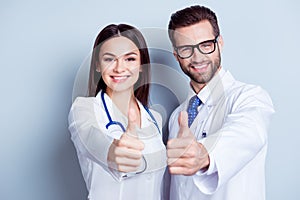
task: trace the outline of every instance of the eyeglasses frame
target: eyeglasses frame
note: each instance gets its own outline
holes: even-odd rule
[[[182,59],[186,59],[191,57],[194,53],[194,49],[197,48],[199,52],[205,55],[213,53],[216,49],[216,43],[218,42],[218,38],[219,36],[218,34],[215,38],[215,39],[203,41],[195,45],[186,45],[178,46],[174,46],[174,49],[178,56]],[[206,43],[209,42],[213,42],[214,46],[213,50],[210,52],[206,53],[202,52],[200,48],[198,47],[202,44]],[[183,57],[179,55],[178,50],[179,48],[183,48],[181,47],[192,47],[192,51],[191,55],[187,57]]]

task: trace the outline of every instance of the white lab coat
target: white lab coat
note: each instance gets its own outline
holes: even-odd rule
[[[121,135],[114,135],[111,131],[106,129],[106,125],[109,121],[103,106],[100,93],[95,97],[78,97],[73,104],[69,114],[69,129],[71,133],[71,138],[75,146],[84,179],[89,193],[88,200],[110,200],[114,199],[123,200],[138,200],[142,199],[151,200],[157,200],[161,199],[161,191],[163,175],[165,170],[166,162],[166,152],[161,135],[158,131],[151,118],[140,102],[138,102],[141,112],[141,128],[138,132],[139,138],[145,143],[145,148],[142,153],[147,161],[147,168],[145,172],[128,178],[122,178],[123,173],[119,173],[118,171],[109,169],[107,163],[107,154],[110,146],[114,138],[119,139]],[[121,122],[126,129],[127,126],[127,118],[118,110],[106,93],[104,97],[110,114],[113,120]],[[161,128],[162,120],[159,114],[151,109],[151,112],[156,120],[161,133]]]
[[[199,92],[198,96],[203,103],[198,108],[198,114],[190,128],[195,135],[198,141],[204,145],[209,152],[210,164],[208,171],[200,171],[191,176],[175,175],[171,175],[171,187],[170,192],[171,200],[265,200],[265,160],[267,149],[267,131],[271,114],[274,112],[272,103],[270,98],[264,90],[257,86],[244,84],[235,80],[229,72],[221,69],[215,77]],[[172,113],[169,123],[169,138],[176,138],[179,129],[178,122],[178,115],[180,111],[187,109],[189,98]],[[191,89],[189,97],[196,95]]]

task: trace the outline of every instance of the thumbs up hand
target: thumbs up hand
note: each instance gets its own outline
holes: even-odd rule
[[[169,140],[167,144],[167,148],[168,164],[170,173],[173,174],[192,175],[201,169],[207,169],[209,165],[209,157],[206,149],[202,144],[197,142],[195,136],[191,131],[188,126],[188,116],[186,111],[182,111],[179,116],[178,120],[179,124],[179,131],[177,137]]]
[[[109,166],[121,172],[133,172],[138,171],[139,167],[142,162],[142,151],[144,148],[144,143],[139,140],[136,130],[137,124],[137,115],[133,109],[129,109],[128,118],[128,123],[127,130],[123,134],[119,140],[115,139],[114,140],[109,149],[107,160],[108,160]]]
[[[194,136],[191,132],[188,126],[188,115],[186,111],[182,111],[179,115],[178,119],[179,127],[179,131],[177,137],[177,138],[181,138],[190,136]]]

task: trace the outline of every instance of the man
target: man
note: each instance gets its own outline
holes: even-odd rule
[[[174,13],[171,17],[169,24],[169,37],[174,48],[174,55],[180,65],[183,72],[190,77],[190,85],[189,98],[172,113],[169,123],[169,140],[167,146],[168,163],[171,179],[170,200],[260,200],[265,199],[265,160],[267,149],[267,130],[271,114],[274,112],[271,100],[266,92],[258,86],[248,85],[235,80],[231,74],[223,69],[221,65],[221,54],[223,43],[215,13],[206,7],[200,6],[192,6]]]

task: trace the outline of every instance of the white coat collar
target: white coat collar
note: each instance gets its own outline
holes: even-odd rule
[[[229,71],[225,70],[222,67],[217,73],[211,80],[197,95],[202,102],[202,103],[207,105],[208,106],[215,106],[219,100],[224,94],[224,91],[233,84],[235,80]],[[190,86],[189,96],[188,100],[189,99],[194,95],[196,95],[192,88]]]
[[[112,101],[110,97],[105,93],[104,92],[104,97],[107,108],[109,110],[109,114],[111,115],[112,120],[117,120],[121,122],[125,127],[127,127],[128,121],[127,116],[124,115],[117,107]],[[149,123],[154,121],[153,120],[145,109],[141,102],[137,99],[136,100],[137,102],[140,110],[141,122],[141,128],[143,128],[149,126]],[[96,100],[100,106],[101,105],[104,106],[101,98],[101,94],[102,90],[100,90],[98,94],[96,96]]]

